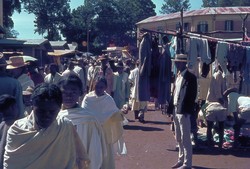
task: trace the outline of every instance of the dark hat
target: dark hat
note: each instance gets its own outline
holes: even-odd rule
[[[124,67],[124,65],[122,61],[117,61],[119,62],[114,65],[117,67]]]
[[[176,54],[175,57],[176,58],[171,61],[178,62],[188,62],[187,54]]]

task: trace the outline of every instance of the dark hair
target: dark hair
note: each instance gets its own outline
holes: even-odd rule
[[[102,77],[101,77],[97,79],[96,84],[100,82],[103,82],[107,88],[107,82],[106,78]]]
[[[54,100],[60,107],[62,103],[62,94],[59,87],[57,85],[53,84],[46,83],[42,83],[36,86],[32,95],[31,98],[33,105],[37,105],[40,102],[50,100]]]
[[[74,74],[70,74],[67,78],[63,78],[63,80],[59,81],[58,86],[61,87],[68,85],[74,85],[78,86],[81,92],[81,96],[83,93],[83,85],[81,80],[78,76]]]
[[[16,102],[16,101],[15,97],[8,94],[4,94],[0,96],[0,111],[3,111],[7,109],[11,106],[15,104]]]

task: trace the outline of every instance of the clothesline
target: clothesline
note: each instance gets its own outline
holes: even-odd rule
[[[184,32],[182,35],[178,34],[178,32],[171,30],[167,30],[163,32],[159,31],[156,31],[148,29],[143,28],[139,30],[143,32],[156,33],[166,35],[170,35],[175,36],[179,35],[184,37],[185,38],[189,38],[193,37],[204,38],[209,40],[218,41],[222,41],[230,43],[235,43],[240,44],[240,42],[235,41],[226,39],[218,38],[205,35],[196,33],[188,32]],[[220,33],[223,33],[223,31],[220,31]],[[211,34],[216,32],[210,32]],[[241,32],[236,32],[239,33]],[[235,31],[234,33],[236,33]]]

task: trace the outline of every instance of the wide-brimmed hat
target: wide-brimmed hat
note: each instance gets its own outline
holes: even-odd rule
[[[21,56],[12,56],[12,58],[11,56],[7,62],[8,63],[7,68],[8,69],[14,69],[22,67],[27,65],[27,63],[25,63],[23,57]]]
[[[8,66],[7,65],[7,63],[5,59],[3,54],[1,52],[0,54],[0,67]]]
[[[22,94],[25,96],[32,95],[32,94],[34,90],[34,88],[30,86],[28,86],[26,90],[22,91]]]
[[[176,54],[174,59],[172,59],[172,61],[177,62],[188,62],[187,54]]]

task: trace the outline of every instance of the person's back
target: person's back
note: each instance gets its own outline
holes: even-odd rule
[[[22,94],[22,88],[20,82],[16,79],[11,77],[6,73],[6,69],[7,63],[4,58],[4,56],[0,54],[0,90],[0,95],[4,94],[8,94],[15,97],[16,98],[17,106],[19,117],[23,117],[24,111],[23,101]]]
[[[0,156],[1,160],[0,169],[3,168],[3,158],[6,142],[7,132],[10,127],[18,117],[18,112],[16,106],[16,101],[14,97],[10,95],[6,94],[0,96],[0,112],[2,115],[2,120],[3,120],[0,125]]]

